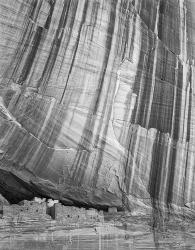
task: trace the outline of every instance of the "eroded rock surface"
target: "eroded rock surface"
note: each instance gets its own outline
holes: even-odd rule
[[[13,202],[39,195],[60,200],[66,204],[76,204],[88,206],[104,207],[131,208],[131,196],[148,205],[151,198],[181,206],[195,200],[195,127],[193,115],[195,111],[194,82],[194,18],[192,14],[195,7],[193,1],[186,0],[114,0],[110,1],[96,0],[2,0],[0,4],[1,13],[0,18],[0,88],[3,101],[0,119],[0,192]],[[6,113],[15,118],[15,122],[5,117]]]

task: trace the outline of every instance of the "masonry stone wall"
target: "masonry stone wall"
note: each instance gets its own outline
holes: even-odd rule
[[[24,201],[22,205],[15,205],[17,204],[9,205],[3,205],[3,218],[8,219],[26,220],[30,219],[31,220],[49,219],[50,217],[50,216],[46,214],[46,203],[42,203],[40,204],[36,202],[32,201]]]

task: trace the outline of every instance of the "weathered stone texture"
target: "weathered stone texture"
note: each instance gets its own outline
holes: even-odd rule
[[[132,195],[147,202],[151,198],[157,199],[163,202],[181,205],[195,200],[195,148],[195,122],[193,114],[195,110],[194,83],[194,32],[193,1],[175,0],[112,0],[108,1],[98,0],[7,0],[0,3],[1,12],[0,19],[0,70],[1,92],[4,102],[1,106],[7,109],[20,125],[4,116],[0,117],[1,166],[0,191],[11,200],[19,200],[39,194],[57,199],[68,204],[81,204],[89,206],[114,207],[123,208],[129,206],[129,200]]]
[[[17,222],[32,220],[45,220],[50,219],[50,216],[46,214],[46,203],[42,203],[40,204],[36,202],[30,201],[24,201],[23,204],[17,205],[16,204],[12,205],[3,205],[3,219],[7,220],[8,221],[19,221]]]
[[[102,222],[104,221],[104,216],[101,210],[99,213],[97,210],[93,209],[86,210],[85,208],[79,208],[71,206],[63,206],[62,204],[58,203],[54,205],[54,219],[60,223],[62,223],[68,225],[74,223],[85,224],[89,224],[93,223]]]

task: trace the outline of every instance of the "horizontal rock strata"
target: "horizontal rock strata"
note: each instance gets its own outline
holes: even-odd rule
[[[0,192],[8,199],[13,202],[39,195],[61,200],[64,204],[80,204],[84,206],[130,208],[132,195],[147,205],[151,199],[168,204],[173,204],[181,206],[195,200],[195,125],[194,114],[195,110],[194,69],[194,24],[193,11],[195,7],[193,1],[185,0],[112,0],[108,1],[98,0],[2,0],[0,4],[1,13],[0,18],[0,88],[2,97],[0,115]]]

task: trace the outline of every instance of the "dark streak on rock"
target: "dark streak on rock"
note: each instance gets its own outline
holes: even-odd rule
[[[115,19],[116,12],[117,0],[112,0],[112,9],[110,13],[109,22],[107,32],[108,36],[107,34],[106,42],[105,46],[107,50],[106,51],[104,55],[104,59],[102,67],[100,79],[99,78],[98,90],[97,88],[98,92],[97,97],[94,103],[96,103],[95,104],[93,111],[94,116],[97,113],[100,100],[100,98],[102,91],[104,80],[105,75],[108,64],[109,57],[110,55],[110,51],[111,49],[113,36]]]
[[[63,101],[66,89],[69,79],[70,76],[74,65],[75,59],[79,44],[82,28],[86,18],[88,6],[88,0],[85,0],[85,3],[82,16],[82,20],[81,20],[79,28],[77,37],[74,50],[73,55],[71,61],[70,67],[67,78],[66,82],[62,95],[60,102],[61,104]]]
[[[41,88],[41,93],[44,93],[46,88],[54,66],[57,58],[58,53],[60,49],[61,44],[64,33],[64,31],[66,24],[68,16],[71,0],[67,0],[69,1],[65,1],[64,4],[60,18],[59,24],[55,34],[48,58],[45,64],[45,66],[41,77],[39,80],[38,88]]]

